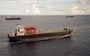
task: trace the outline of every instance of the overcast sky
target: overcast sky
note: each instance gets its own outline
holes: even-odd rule
[[[85,15],[90,14],[90,0],[0,0],[0,15],[80,15],[84,14]]]

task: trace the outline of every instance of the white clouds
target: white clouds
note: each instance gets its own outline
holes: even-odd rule
[[[37,14],[41,14],[40,10],[35,3],[34,5],[33,3],[32,8],[32,14],[39,15]]]
[[[42,2],[47,2],[45,3],[54,2],[72,2],[77,0],[39,0]]]
[[[18,0],[20,4],[21,3],[37,3],[37,0]]]
[[[37,15],[41,14],[39,7],[37,6],[37,2],[39,1],[35,0],[34,1],[32,5],[32,14]]]
[[[39,7],[37,6],[37,2],[39,1],[36,0],[32,0],[34,1],[32,5],[32,14],[37,15],[41,14]]]
[[[80,10],[79,6],[75,6],[77,5],[73,6],[70,8],[71,14],[83,14],[86,13],[82,10]]]
[[[31,3],[32,1],[32,5],[31,9],[26,9],[26,13],[32,14],[35,15],[40,15],[41,13],[39,7],[37,5],[37,0],[32,0]],[[25,1],[26,1],[27,0],[25,0]]]
[[[13,1],[9,0],[1,0],[3,1],[0,0],[0,13],[5,14],[5,13],[7,14],[20,14],[35,15],[47,15],[45,14],[50,15],[60,15],[75,14],[86,14],[87,13],[90,14],[90,9],[89,5],[90,5],[89,2],[90,4],[90,1],[88,0],[89,1],[87,6],[87,0],[11,0]],[[86,8],[88,8],[87,12],[86,12]],[[17,11],[14,13],[13,12],[13,11]],[[9,12],[7,13],[5,12]],[[83,9],[85,10],[82,10]]]
[[[74,5],[76,6],[72,6],[71,10],[74,11],[78,9],[80,7],[78,6]]]
[[[88,9],[88,1],[86,0],[81,0],[81,3],[82,9]]]
[[[48,11],[43,14],[47,15],[65,15],[66,13],[67,12],[63,11],[51,10],[52,11]]]
[[[28,9],[26,9],[26,13],[30,13],[30,10]]]

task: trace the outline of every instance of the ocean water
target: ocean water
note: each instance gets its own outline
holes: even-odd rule
[[[14,16],[22,18],[22,20],[5,20],[6,17],[11,15],[0,15],[0,56],[90,56],[90,15],[76,15],[72,18],[66,18],[66,16],[64,15],[59,15],[43,16],[31,16],[13,15]],[[25,27],[30,26],[37,26],[38,30],[36,31],[42,30],[40,31],[49,30],[62,29],[66,27],[68,23],[69,28],[73,29],[74,31],[72,32],[72,36],[71,38],[59,39],[55,39],[43,41],[33,42],[23,43],[19,43],[13,44],[9,42],[8,41],[7,35],[9,32],[13,32],[14,31],[17,24],[21,24],[25,26]]]

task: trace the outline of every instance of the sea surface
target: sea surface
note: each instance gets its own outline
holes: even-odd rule
[[[74,17],[70,18],[66,18],[66,16],[64,15],[51,15],[47,16],[49,15],[44,16],[46,15],[40,16],[30,16],[26,15],[28,16],[20,15],[13,15],[11,16],[23,18],[20,20],[5,20],[6,17],[11,15],[0,15],[0,56],[90,56],[90,15],[74,15]],[[37,26],[38,30],[37,28],[37,31],[41,30],[42,31],[47,30],[51,30],[62,29],[66,27],[68,23],[69,28],[73,29],[74,31],[73,30],[71,38],[57,39],[48,40],[44,41],[31,42],[23,43],[12,43],[8,42],[7,34],[14,31],[16,27],[17,24],[21,24],[25,26],[25,27],[30,26]]]

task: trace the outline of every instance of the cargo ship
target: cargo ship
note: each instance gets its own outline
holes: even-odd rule
[[[4,19],[9,20],[21,20],[21,18],[19,17],[7,17]]]
[[[71,37],[71,32],[74,30],[67,28],[62,29],[64,30],[54,30],[42,31],[38,31],[37,33],[36,29],[37,31],[37,27],[36,26],[30,27],[24,27],[20,25],[17,25],[15,32],[11,33],[8,34],[9,41],[12,42],[23,42],[36,41],[45,40],[58,38],[62,38]],[[58,36],[58,37],[57,38],[57,36]]]
[[[74,18],[74,16],[66,16],[66,18]]]

